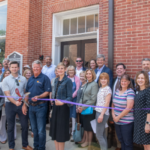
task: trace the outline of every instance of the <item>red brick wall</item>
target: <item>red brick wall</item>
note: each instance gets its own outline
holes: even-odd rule
[[[115,6],[114,4],[115,9],[114,20],[114,29],[115,27],[114,34],[114,66],[116,63],[123,62],[127,67],[127,72],[134,77],[137,71],[141,70],[141,60],[145,57],[149,57],[150,59],[150,0],[115,0]]]
[[[100,53],[106,54],[106,61],[107,63],[108,47],[108,0],[33,0],[8,0],[8,11],[6,41],[6,56],[14,51],[20,52],[23,56],[24,60],[24,64],[31,64],[32,61],[38,58],[40,54],[47,55],[51,55],[52,47],[52,19],[53,13],[85,7],[97,4],[99,4],[99,45]],[[127,72],[133,77],[137,71],[141,69],[141,62],[142,58],[146,57],[150,57],[150,19],[150,0],[114,0],[114,64],[114,68],[117,63],[122,62],[127,65]],[[43,8],[43,14],[42,11],[42,6]]]

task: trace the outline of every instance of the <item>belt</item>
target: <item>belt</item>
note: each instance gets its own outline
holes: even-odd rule
[[[33,103],[29,103],[29,105],[34,106],[36,106],[47,102],[45,101],[41,101],[43,102]]]

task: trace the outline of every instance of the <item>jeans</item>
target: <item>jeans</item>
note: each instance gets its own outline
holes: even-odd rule
[[[133,122],[128,124],[123,125],[119,125],[115,124],[115,127],[117,135],[118,138],[121,143],[121,149],[124,150],[133,150],[133,130],[134,124]]]
[[[29,108],[29,116],[32,129],[32,131],[34,135],[34,148],[38,149],[39,150],[45,150],[46,138],[46,124],[47,110],[48,106],[47,108],[47,103],[44,103],[40,104],[36,106],[34,106],[30,105]]]
[[[106,124],[108,120],[109,116],[110,115],[105,115],[104,113],[103,121],[100,123],[97,122],[98,118],[100,115],[100,113],[96,111],[96,136],[99,142],[101,149],[102,150],[107,150],[107,136],[106,131],[107,131],[105,127]]]
[[[27,147],[28,145],[28,115],[24,115],[22,112],[22,104],[21,106],[17,106],[10,102],[6,102],[5,110],[6,112],[6,117],[8,124],[8,130],[7,128],[8,136],[8,141],[9,147],[10,149],[14,149],[15,145],[14,138],[14,132],[15,122],[16,114],[18,114],[20,121],[22,129],[22,145],[23,147]]]

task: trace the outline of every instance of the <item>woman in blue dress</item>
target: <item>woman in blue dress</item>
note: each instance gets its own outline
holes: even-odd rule
[[[76,75],[75,77],[76,72],[74,66],[70,66],[67,68],[67,72],[68,78],[70,78],[73,84],[72,91],[72,101],[75,102],[76,102],[77,98],[77,92],[80,86],[80,80]],[[73,133],[75,128],[76,118],[76,105],[72,105],[70,108],[70,118],[72,118],[72,128],[71,137],[70,139],[73,143]]]

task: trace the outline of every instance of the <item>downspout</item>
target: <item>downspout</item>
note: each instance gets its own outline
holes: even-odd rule
[[[109,27],[108,34],[108,66],[112,71],[113,69],[114,55],[114,0],[109,0],[109,22],[108,29]]]

